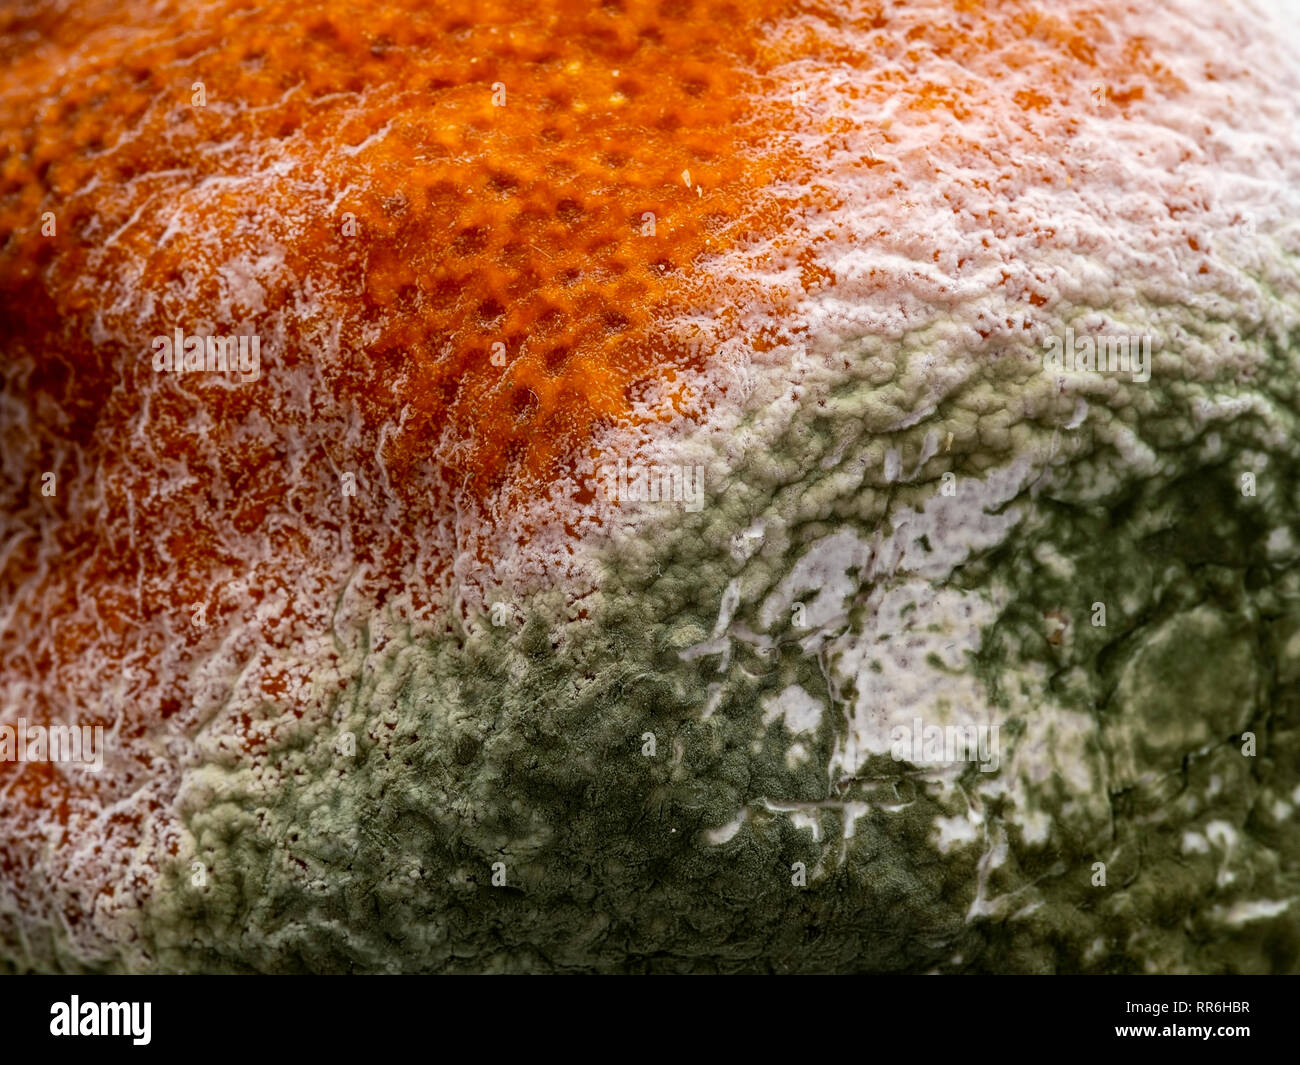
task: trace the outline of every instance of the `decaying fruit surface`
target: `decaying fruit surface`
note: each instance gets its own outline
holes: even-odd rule
[[[1149,16],[1113,3],[618,2],[394,3],[29,4],[0,14],[0,449],[0,724],[102,726],[102,769],[48,762],[0,758],[0,963],[16,969],[1270,971],[1300,965],[1300,764],[1300,487],[1296,453],[1300,342],[1300,144],[1295,26],[1261,10],[1187,1]],[[247,373],[159,370],[157,339],[257,336],[261,362]],[[897,736],[935,727],[985,739],[980,759],[896,755]],[[1119,337],[1146,366],[1069,372],[1044,364],[1052,342],[1116,351]]]

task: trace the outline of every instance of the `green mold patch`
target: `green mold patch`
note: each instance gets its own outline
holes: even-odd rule
[[[887,375],[870,339],[790,415],[756,398],[743,427],[769,444],[715,464],[706,507],[646,518],[633,534],[590,543],[604,576],[578,612],[561,587],[513,601],[507,625],[464,617],[429,633],[406,628],[382,641],[363,633],[344,688],[322,700],[302,727],[252,758],[213,759],[189,772],[181,803],[187,843],[148,908],[144,933],[155,966],[210,971],[1267,972],[1296,970],[1300,847],[1293,811],[1300,805],[1300,554],[1287,534],[1300,511],[1293,410],[1268,392],[1241,417],[1202,424],[1196,411],[1237,394],[1227,381],[1130,385],[1089,393],[1088,415],[1078,422],[1080,394],[1056,390],[1021,352],[1007,354],[931,403],[908,361],[929,357],[923,336],[906,344]],[[998,766],[917,764],[889,755],[889,727],[915,718],[947,727],[998,726]]]

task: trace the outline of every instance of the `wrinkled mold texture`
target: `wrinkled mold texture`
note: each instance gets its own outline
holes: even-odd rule
[[[16,971],[473,971],[1274,972],[1300,969],[1300,424],[1300,28],[1267,5],[1183,0],[1154,9],[1115,2],[644,2],[243,4],[33,4],[0,14],[0,618],[0,722],[103,726],[104,768],[0,760],[0,968]],[[257,373],[158,371],[154,338],[258,336]],[[1151,352],[1141,373],[1045,365],[1053,341],[1122,337]],[[918,723],[998,737],[986,763],[896,754],[896,735]],[[639,499],[646,472],[686,493]]]

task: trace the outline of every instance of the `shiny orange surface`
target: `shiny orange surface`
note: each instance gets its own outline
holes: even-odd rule
[[[284,268],[259,277],[261,322],[283,315],[292,330],[323,321],[345,321],[336,371],[374,425],[390,421],[399,401],[403,428],[385,456],[398,466],[436,458],[459,486],[472,481],[480,498],[505,480],[545,481],[596,426],[626,417],[638,389],[705,354],[654,332],[667,314],[718,307],[718,294],[699,291],[692,270],[702,256],[755,239],[780,222],[753,202],[782,166],[775,108],[755,113],[757,43],[764,22],[789,3],[547,3],[522,18],[517,3],[218,5],[210,12],[143,22],[127,36],[89,22],[75,75],[31,110],[36,125],[6,122],[0,276],[13,314],[31,315],[30,284],[60,319],[103,307],[99,280],[129,276],[154,304],[107,324],[130,347],[182,324],[232,330],[243,307],[222,269],[238,253],[270,237]],[[66,51],[45,44],[20,56],[7,80],[48,87]],[[268,355],[269,373],[314,355],[305,337]],[[102,348],[67,352],[82,383],[104,366]],[[55,242],[30,223],[52,205],[62,225]],[[75,33],[52,16],[30,29],[70,39]],[[203,106],[193,106],[195,83],[203,84]]]

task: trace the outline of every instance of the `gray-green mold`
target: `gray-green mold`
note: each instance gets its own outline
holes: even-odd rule
[[[767,449],[710,463],[710,502],[699,514],[642,504],[640,524],[598,542],[603,576],[580,610],[561,587],[524,596],[501,627],[482,616],[433,634],[377,617],[361,627],[340,671],[350,681],[283,743],[255,760],[214,758],[189,772],[179,804],[188,842],[147,909],[148,963],[169,969],[303,971],[1294,971],[1300,964],[1300,746],[1300,556],[1293,533],[1300,504],[1293,388],[1300,348],[1291,333],[1195,383],[1167,378],[1176,360],[1162,359],[1150,384],[1048,380],[1020,348],[900,430],[917,391],[879,380],[859,351],[847,370],[803,382],[803,399]],[[890,757],[886,725],[919,717],[928,723],[999,725],[1000,766],[914,764]],[[1234,375],[1253,358],[1269,373],[1251,384],[1253,414],[1198,427],[1196,407],[1243,392]],[[1086,419],[1064,429],[1083,394],[1092,401]],[[756,395],[751,425],[774,409]]]

